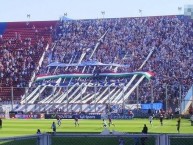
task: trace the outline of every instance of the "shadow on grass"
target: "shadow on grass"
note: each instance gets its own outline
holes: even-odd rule
[[[37,143],[37,139],[33,138],[35,139],[31,139],[17,140],[5,140],[7,141],[3,140],[4,141],[0,140],[0,145],[36,145]]]

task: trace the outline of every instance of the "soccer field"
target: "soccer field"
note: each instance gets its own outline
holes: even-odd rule
[[[40,129],[42,133],[48,132],[52,132],[51,125],[54,120],[57,124],[57,120],[51,119],[45,120],[47,119],[40,119],[42,120],[34,119],[5,119],[7,120],[3,120],[3,126],[0,130],[0,137],[17,136],[29,135],[36,134],[37,129]],[[141,133],[144,124],[147,124],[149,133],[177,133],[177,129],[176,124],[177,124],[176,119],[170,120],[164,120],[163,124],[165,125],[161,126],[159,120],[153,120],[153,124],[152,127],[149,123],[148,119],[134,119],[132,120],[113,120],[115,126],[116,127],[112,126],[108,129],[113,130],[121,132],[137,133]],[[63,119],[65,120],[62,120],[62,125],[59,127],[57,127],[57,132],[72,132],[99,133],[104,129],[102,126],[102,120],[90,120],[82,119],[84,120],[79,120],[80,126],[75,128],[74,124],[74,120],[70,119],[70,120]],[[193,126],[190,125],[190,121],[187,119],[182,119],[181,124],[180,133],[193,133]]]

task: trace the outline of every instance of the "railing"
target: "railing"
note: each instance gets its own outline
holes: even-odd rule
[[[173,134],[171,135],[167,135],[168,140],[167,145],[193,145],[193,135],[191,134]]]
[[[73,87],[65,86],[51,86],[47,85],[47,86],[42,85],[37,87],[26,88],[16,87],[0,87],[0,105],[7,105],[6,108],[11,108],[8,110],[15,110],[20,111],[20,106],[26,108],[21,110],[25,112],[32,111],[36,107],[40,108],[40,112],[44,110],[50,106],[57,107],[54,105],[59,105],[59,107],[63,106],[67,106],[65,111],[70,112],[73,108],[73,107],[77,108],[77,112],[81,111],[88,112],[99,112],[104,110],[106,104],[110,105],[115,109],[130,109],[127,104],[138,104],[136,109],[140,109],[140,104],[152,103],[151,104],[161,102],[163,105],[163,109],[170,112],[170,111],[174,113],[176,108],[178,108],[180,114],[188,113],[190,107],[192,102],[193,102],[192,98],[188,99],[184,99],[184,97],[187,92],[186,90],[179,87],[174,95],[172,95],[172,88],[168,85],[162,88],[162,92],[159,94],[154,86],[147,89],[145,93],[148,94],[145,98],[144,95],[144,86],[139,86],[132,95],[131,97],[123,98],[129,92],[127,91],[124,92],[124,87],[119,85],[114,86],[110,85],[106,86],[92,86],[84,84],[74,84]],[[186,107],[186,112],[182,110],[181,104],[185,106],[185,102],[190,102],[189,106]],[[145,108],[148,109],[154,109],[153,107],[151,108]],[[94,107],[94,109],[90,111],[89,110]],[[121,94],[120,98],[116,98],[120,96],[118,95]],[[52,91],[57,90],[59,91]],[[103,106],[100,105],[103,104]]]
[[[32,145],[192,145],[193,143],[193,135],[191,134],[127,134],[115,132],[111,132],[111,134],[104,135],[102,134],[64,134],[60,133],[52,134],[44,134],[28,136],[20,137],[16,137],[0,138],[0,144],[7,145],[25,145],[23,144]]]

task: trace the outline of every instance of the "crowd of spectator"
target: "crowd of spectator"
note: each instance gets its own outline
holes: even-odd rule
[[[166,91],[168,92],[167,97],[174,105],[179,99],[180,95],[184,96],[193,83],[193,49],[192,45],[193,27],[193,22],[189,19],[182,16],[160,16],[158,17],[121,18],[83,20],[64,20],[59,22],[57,27],[53,28],[55,43],[55,47],[48,50],[42,66],[38,74],[52,73],[58,74],[61,73],[82,72],[83,67],[53,68],[48,68],[46,67],[50,62],[78,63],[85,52],[84,58],[80,61],[85,61],[96,60],[103,63],[115,63],[128,65],[130,67],[113,67],[97,68],[101,71],[120,72],[132,72],[139,71],[139,68],[147,57],[153,47],[154,48],[154,52],[140,71],[151,71],[155,73],[155,77],[151,81],[145,80],[139,85],[139,92],[134,91],[126,101],[134,103],[138,94],[140,103],[152,102],[152,94],[153,96],[153,102],[162,101],[166,98]],[[43,49],[42,47],[41,38],[35,47],[30,45],[30,38],[25,41],[20,42],[25,49],[20,49],[23,51],[13,51],[10,47],[10,43],[13,44],[12,40],[7,41],[2,45],[0,50],[2,55],[0,63],[0,77],[5,79],[7,86],[10,86],[13,81],[19,87],[27,86],[24,80],[25,76],[29,76],[36,66],[32,60],[32,56],[38,53],[37,49]],[[92,72],[92,67],[87,67],[84,71]],[[96,49],[92,57],[90,57],[95,47]],[[130,81],[127,78],[125,82]],[[133,84],[137,82],[134,80]]]
[[[15,31],[11,30],[7,30],[7,35],[4,39],[4,35],[0,35],[0,81],[4,83],[3,84],[2,86],[11,87],[9,86],[20,87],[26,87],[28,84],[28,80],[30,79],[25,79],[30,77],[32,73],[37,66],[37,61],[39,61],[35,59],[39,59],[43,52],[45,47],[50,40],[49,38],[44,38],[45,34],[47,36],[52,33],[50,29],[53,27],[49,28],[37,28],[33,25],[31,28],[29,24],[27,25],[26,23],[26,28],[16,28]]]
[[[192,44],[193,24],[191,20],[182,16],[161,16],[157,17],[124,18],[101,19],[87,20],[69,20],[61,21],[55,31],[56,46],[53,51],[48,52],[45,65],[51,62],[76,63],[80,60],[81,54],[86,53],[86,55],[82,61],[90,61],[90,56],[98,41],[100,44],[91,59],[104,63],[116,63],[129,65],[129,67],[121,67],[117,69],[110,67],[108,69],[115,72],[132,72],[137,71],[144,61],[152,48],[155,48],[153,54],[140,71],[151,71],[155,73],[155,77],[150,81],[145,80],[140,85],[138,95],[140,96],[139,101],[143,103],[150,102],[152,101],[152,91],[153,93],[153,102],[159,101],[163,102],[166,97],[166,91],[168,92],[167,97],[175,104],[178,100],[180,96],[184,97],[193,82],[193,59],[192,55],[193,51]],[[52,73],[58,73],[82,71],[82,69],[78,70],[74,67],[69,69],[62,68],[52,69]],[[129,103],[136,99],[137,94],[135,90],[128,99]],[[101,39],[100,38],[106,33],[105,38]],[[41,72],[45,72],[44,68]]]
[[[19,97],[20,99],[20,97],[16,95],[23,95],[22,91],[23,92],[24,92],[22,88],[27,87],[28,87],[29,81],[31,78],[32,74],[35,70],[37,66],[39,59],[43,53],[44,49],[48,42],[48,38],[44,38],[45,34],[50,33],[49,31],[47,32],[43,29],[40,30],[33,25],[32,29],[27,26],[23,28],[17,28],[9,30],[8,28],[3,35],[0,35],[0,87],[2,87],[0,91],[1,92],[3,92],[0,97],[1,100],[6,98],[7,97],[6,101],[11,101],[11,98],[8,96],[11,96],[11,92],[4,90],[4,88],[10,88],[12,87],[17,88],[21,88],[19,92],[19,90],[15,92],[15,88],[13,94],[13,95]],[[17,93],[20,92],[19,94]],[[14,98],[17,99],[19,98]]]

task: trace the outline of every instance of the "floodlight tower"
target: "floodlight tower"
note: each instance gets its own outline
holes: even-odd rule
[[[68,12],[64,13],[64,17],[67,17],[68,14],[66,13]]]
[[[139,9],[139,13],[142,18],[142,11],[143,10]]]
[[[68,14],[69,13],[65,12],[63,18],[62,16],[62,21],[65,22],[66,22]]]
[[[30,19],[31,15],[29,14],[27,14],[27,18]]]
[[[178,7],[179,16],[180,14],[181,16],[182,7]]]
[[[27,16],[27,20],[26,25],[28,26],[30,22],[31,15],[29,14],[25,15]]]
[[[103,14],[103,18],[104,20],[105,12],[105,11],[101,11],[102,16]]]

